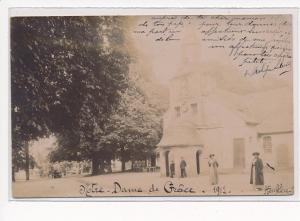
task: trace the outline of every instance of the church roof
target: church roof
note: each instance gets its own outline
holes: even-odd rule
[[[232,111],[233,111],[242,119],[248,124],[252,124],[255,125],[259,123],[259,119],[257,117],[254,113],[252,109],[248,108],[247,101],[242,95],[239,95],[233,92],[228,91],[221,89],[216,89],[214,95],[214,102],[218,102],[224,106]]]
[[[242,97],[246,103],[248,107],[253,113],[256,118],[261,122],[268,118],[272,118],[276,121],[281,120],[277,118],[281,113],[286,113],[290,115],[284,117],[292,117],[293,105],[293,95],[291,87],[283,87],[270,90],[262,91],[254,93],[250,93]]]
[[[273,113],[258,126],[258,133],[263,134],[272,133],[289,132],[293,131],[293,116],[292,112],[282,112],[276,111],[278,112]]]
[[[254,93],[249,93],[245,95],[239,95],[223,90],[216,90],[216,96],[221,99],[217,100],[225,106],[234,111],[247,123],[251,124],[258,125],[258,133],[267,133],[289,131],[293,131],[293,103],[292,94],[290,91],[291,89],[287,87],[283,87],[270,90],[262,91]]]
[[[181,146],[198,146],[203,145],[203,142],[201,142],[197,134],[196,124],[195,126],[192,122],[181,121],[175,121],[177,122],[171,124],[166,128],[165,128],[163,132],[163,136],[161,140],[157,146],[160,147]]]

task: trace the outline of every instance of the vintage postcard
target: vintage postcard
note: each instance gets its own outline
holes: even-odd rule
[[[156,196],[258,196],[294,195],[293,63],[293,16],[288,14],[206,15],[193,15],[62,16],[13,16],[10,21],[11,63],[11,111],[12,197],[17,198],[56,197],[85,197]]]

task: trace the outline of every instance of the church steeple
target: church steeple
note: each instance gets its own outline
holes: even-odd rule
[[[200,39],[194,26],[190,25],[184,29],[181,40],[180,44],[181,44],[179,53],[181,54],[181,63],[177,76],[188,74],[195,71],[200,69],[201,53],[201,43]]]

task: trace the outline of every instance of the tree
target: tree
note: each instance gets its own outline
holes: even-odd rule
[[[114,152],[116,157],[122,161],[122,171],[125,171],[125,163],[130,160],[139,160],[144,159],[152,154],[155,148],[155,145],[159,142],[162,132],[161,120],[162,122],[162,110],[155,104],[148,102],[150,100],[139,86],[135,82],[131,81],[130,86],[122,96],[120,104],[110,119],[109,123],[105,129],[106,135],[101,137],[101,146],[109,148]]]
[[[29,151],[24,151],[23,152],[22,147],[28,148],[28,143],[26,144],[20,144],[20,146],[16,146],[19,144],[15,144],[15,151],[12,152],[12,159],[13,163],[12,168],[12,180],[14,183],[15,179],[15,172],[21,170],[25,170],[26,174],[26,180],[30,179],[29,178],[29,168],[33,169],[33,168],[37,166],[37,164],[35,160],[32,155],[29,154]]]
[[[121,18],[117,17],[27,17],[25,18],[13,18],[11,22],[11,54],[12,96],[11,100],[12,114],[12,138],[13,166],[23,153],[28,156],[26,145],[29,141],[54,133],[58,138],[59,147],[57,154],[53,154],[52,160],[60,160],[69,158],[76,159],[93,156],[93,148],[94,142],[91,136],[96,128],[90,127],[85,132],[86,125],[93,126],[95,118],[100,129],[108,117],[112,108],[119,102],[120,93],[126,86],[129,58],[123,51],[117,49],[122,43]],[[86,145],[81,145],[83,139]],[[81,148],[87,146],[91,149]]]

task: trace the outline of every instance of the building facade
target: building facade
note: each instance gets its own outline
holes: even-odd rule
[[[209,74],[201,73],[187,72],[173,78],[170,82],[169,88],[170,92],[170,103],[168,111],[164,114],[163,131],[163,137],[157,146],[161,176],[170,176],[170,164],[173,160],[175,164],[175,176],[180,177],[180,162],[182,157],[187,163],[187,176],[196,176],[207,173],[208,169],[208,158],[210,154],[215,154],[215,158],[219,163],[219,171],[224,173],[229,172],[244,172],[248,171],[251,165],[252,157],[252,153],[256,151],[260,152],[262,160],[277,169],[289,168],[293,167],[293,119],[292,93],[289,87],[276,88],[271,90],[245,94],[236,93],[220,88]]]

